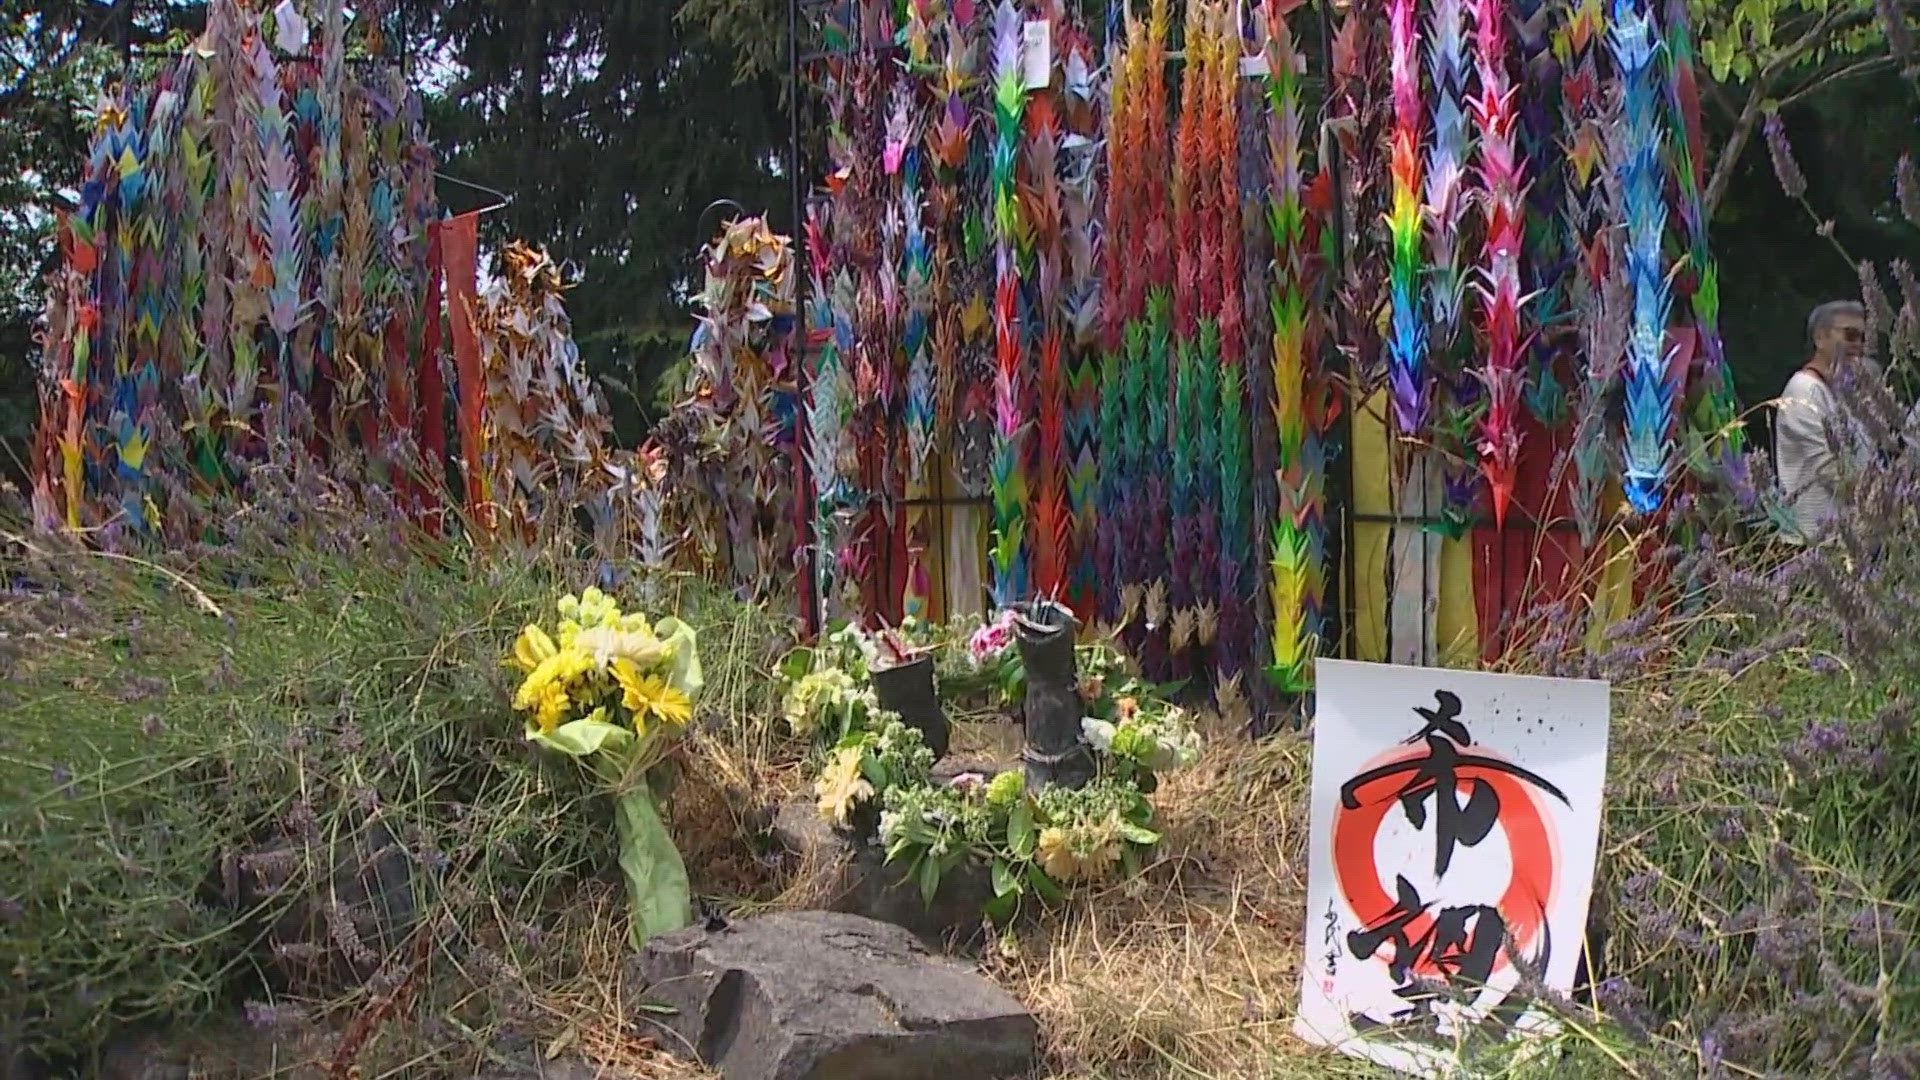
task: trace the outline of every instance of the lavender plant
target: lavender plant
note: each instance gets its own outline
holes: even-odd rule
[[[1596,988],[1602,1008],[1652,1040],[1684,1044],[1708,1075],[1891,1078],[1920,1076],[1920,813],[1920,745],[1914,738],[1912,688],[1920,671],[1920,489],[1920,419],[1900,389],[1920,364],[1920,288],[1909,263],[1859,267],[1875,362],[1835,380],[1840,413],[1826,426],[1841,513],[1815,542],[1799,547],[1765,541],[1703,546],[1681,564],[1678,576],[1696,584],[1701,604],[1689,619],[1621,628],[1615,658],[1646,657],[1650,648],[1679,651],[1683,662],[1655,679],[1639,667],[1639,705],[1671,714],[1667,725],[1635,725],[1621,747],[1610,854],[1611,974]],[[1804,202],[1804,184],[1782,130],[1770,124],[1767,141],[1783,188]],[[1920,206],[1906,205],[1907,219],[1920,228]]]
[[[133,1023],[187,1027],[229,1008],[269,1027],[304,1018],[321,1029],[320,1066],[470,1075],[497,1030],[529,1030],[533,989],[582,978],[582,956],[539,943],[577,925],[585,896],[617,897],[609,810],[576,771],[528,748],[508,707],[512,679],[496,651],[590,565],[568,553],[478,555],[416,532],[392,504],[296,470],[254,468],[248,505],[215,507],[226,532],[190,550],[162,554],[123,547],[129,536],[98,535],[92,548],[29,531],[19,516],[0,517],[0,908],[0,1029],[19,1050],[74,1075],[91,1074],[90,1055]],[[771,692],[757,676],[778,649],[751,610],[697,588],[669,582],[667,600],[714,640],[699,730],[720,710],[769,712]],[[390,999],[409,1002],[356,1041],[353,1022]],[[749,664],[725,658],[737,647],[756,656]]]

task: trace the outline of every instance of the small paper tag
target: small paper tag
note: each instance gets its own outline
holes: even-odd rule
[[[1026,20],[1022,32],[1022,58],[1024,85],[1027,90],[1043,89],[1051,84],[1052,53],[1051,26],[1048,20]]]
[[[1263,52],[1249,55],[1243,55],[1240,60],[1240,74],[1247,78],[1264,77],[1270,74],[1270,70],[1267,58]]]

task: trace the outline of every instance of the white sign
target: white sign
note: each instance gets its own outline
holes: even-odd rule
[[[1044,89],[1051,84],[1052,54],[1051,27],[1050,21],[1043,19],[1025,20],[1022,29],[1022,57],[1024,88],[1030,90]]]
[[[1302,1039],[1414,1075],[1439,1078],[1460,1068],[1456,1048],[1532,970],[1554,991],[1570,992],[1582,949],[1601,820],[1611,693],[1606,683],[1319,660],[1316,672],[1308,899],[1301,1003],[1294,1031]],[[1518,1031],[1551,1028],[1544,1018],[1531,1014],[1512,1026]]]

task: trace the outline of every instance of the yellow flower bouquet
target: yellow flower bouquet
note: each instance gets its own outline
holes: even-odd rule
[[[559,618],[552,632],[536,624],[523,629],[504,663],[523,673],[512,706],[526,717],[526,738],[545,748],[572,757],[607,787],[614,799],[621,868],[628,886],[632,917],[631,935],[636,947],[650,937],[683,927],[691,921],[691,895],[685,867],[655,803],[647,775],[688,724],[703,681],[693,629],[671,616],[652,623],[642,616],[622,612],[613,599],[590,587],[581,596],[564,596],[556,606]]]

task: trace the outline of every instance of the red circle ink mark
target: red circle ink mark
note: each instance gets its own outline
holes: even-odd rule
[[[1456,793],[1474,779],[1488,783],[1499,797],[1499,827],[1505,835],[1511,858],[1510,881],[1497,907],[1512,937],[1514,949],[1524,956],[1533,954],[1557,885],[1558,845],[1536,794],[1526,783],[1506,773],[1465,764],[1456,770]],[[1397,903],[1382,886],[1374,859],[1374,841],[1387,814],[1399,807],[1398,792],[1405,782],[1404,774],[1376,779],[1355,792],[1359,806],[1351,810],[1337,801],[1333,831],[1333,852],[1337,885],[1349,908],[1368,926],[1393,913]],[[1405,747],[1372,760],[1356,773],[1425,756],[1425,748]],[[1446,974],[1430,955],[1422,955],[1409,969],[1420,978],[1441,979]],[[1424,911],[1406,929],[1408,941],[1419,941],[1434,924],[1433,915]],[[1512,967],[1508,949],[1501,948],[1494,966],[1496,974]],[[1372,959],[1376,962],[1391,962],[1394,947],[1389,941]],[[1477,744],[1471,751],[1479,757],[1498,757]]]

